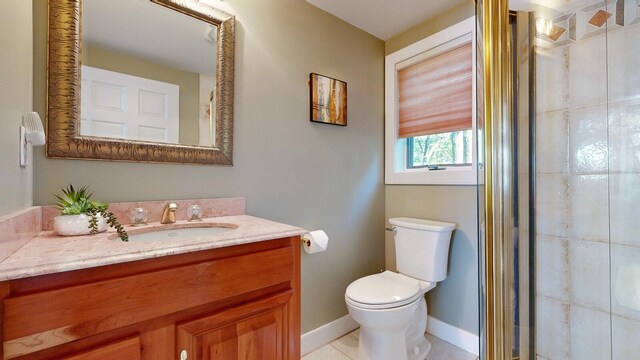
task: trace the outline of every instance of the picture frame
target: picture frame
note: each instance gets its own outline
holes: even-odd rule
[[[343,81],[316,73],[310,73],[309,83],[310,85],[310,121],[312,122],[343,126],[347,126],[347,98],[347,83]]]

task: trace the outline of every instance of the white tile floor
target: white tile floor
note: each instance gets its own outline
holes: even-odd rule
[[[303,357],[303,360],[357,360],[357,352],[359,329],[344,336]],[[478,357],[463,350],[451,344],[429,334],[425,334],[427,338],[432,345],[432,349],[426,360],[477,360]]]

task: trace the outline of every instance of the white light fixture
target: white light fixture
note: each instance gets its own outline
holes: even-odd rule
[[[553,27],[553,23],[552,20],[540,17],[537,17],[535,23],[537,32],[545,35],[548,36],[550,35]]]
[[[23,115],[22,124],[20,127],[20,166],[26,167],[28,163],[27,143],[30,143],[34,146],[41,146],[45,144],[45,135],[41,119],[38,113],[34,112],[28,112]]]

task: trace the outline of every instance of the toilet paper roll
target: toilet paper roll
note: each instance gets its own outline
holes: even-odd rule
[[[328,244],[328,236],[324,231],[320,230],[316,230],[306,234],[302,236],[304,250],[310,254],[326,251]]]

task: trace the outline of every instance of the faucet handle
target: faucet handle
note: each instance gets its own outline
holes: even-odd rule
[[[179,206],[175,203],[167,203],[164,209],[161,219],[161,224],[164,224],[175,223],[176,220],[175,215],[176,210]]]
[[[187,213],[188,222],[189,221],[191,222],[196,221],[202,221],[202,211],[199,205],[195,204],[188,206]]]
[[[129,217],[133,226],[140,226],[147,225],[147,223],[149,211],[141,207],[136,207],[138,208],[135,208],[129,212]]]

